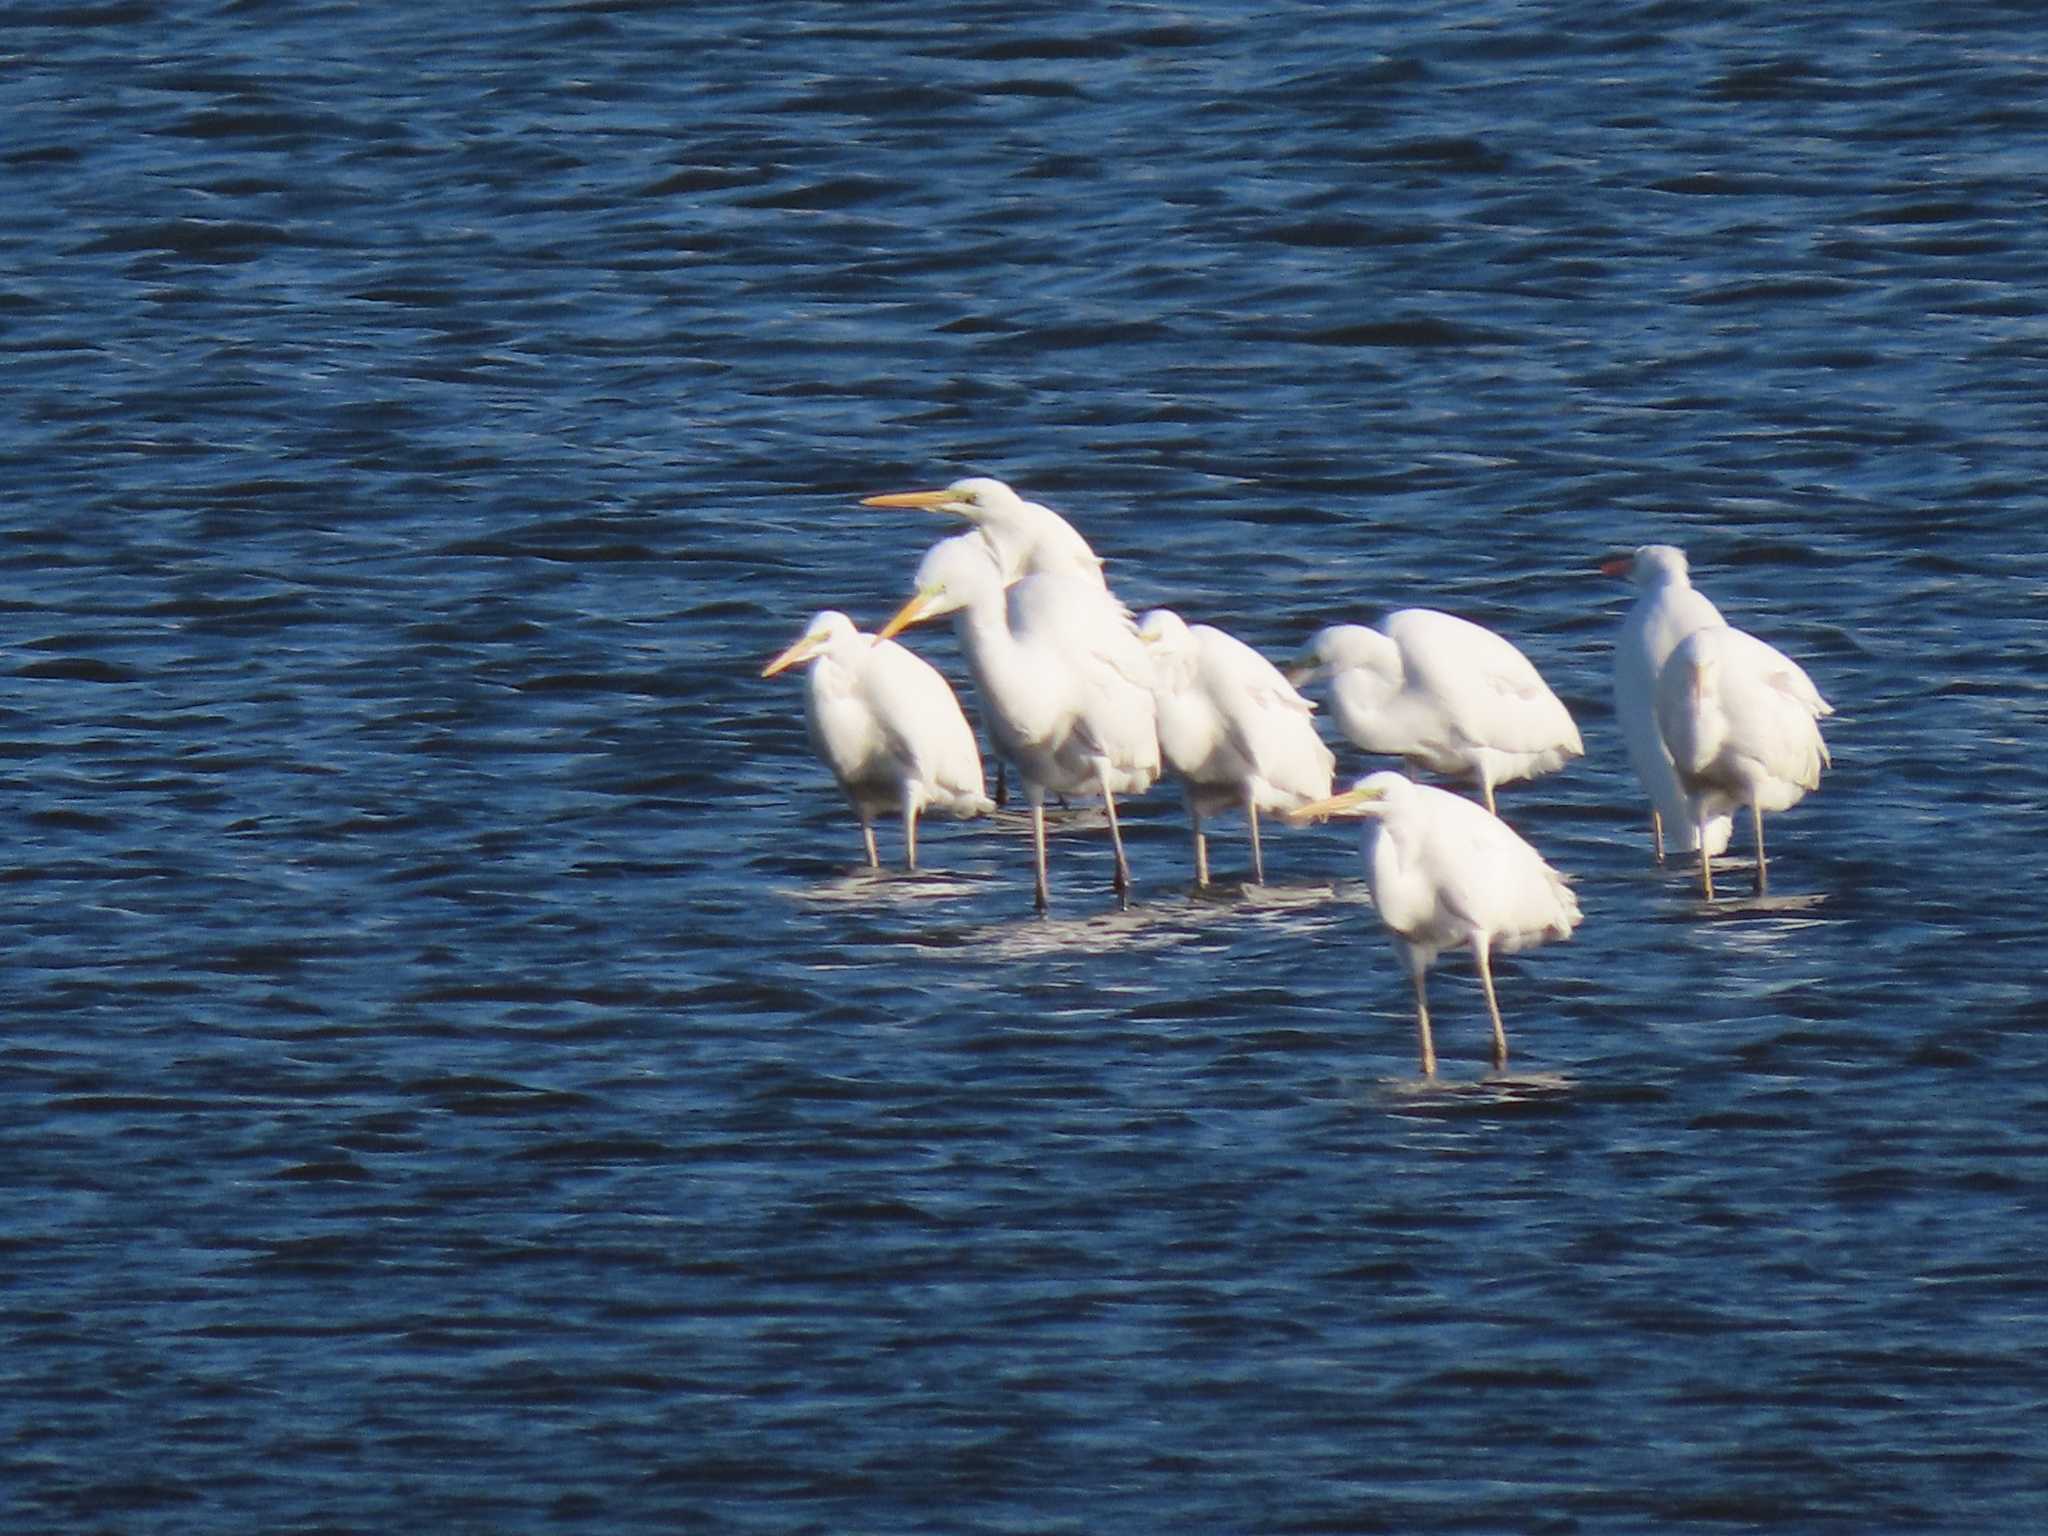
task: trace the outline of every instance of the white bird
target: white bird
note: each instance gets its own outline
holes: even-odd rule
[[[1434,1078],[1436,1062],[1426,995],[1426,971],[1441,951],[1463,945],[1472,949],[1493,1025],[1493,1068],[1505,1068],[1508,1047],[1491,975],[1490,956],[1569,937],[1582,915],[1567,882],[1520,836],[1474,801],[1410,780],[1395,771],[1380,771],[1363,778],[1350,791],[1287,813],[1297,823],[1338,815],[1371,818],[1363,839],[1364,864],[1373,900],[1409,972],[1414,988],[1422,1074]]]
[[[985,477],[969,477],[938,490],[891,493],[863,498],[863,506],[922,509],[962,518],[976,525],[1009,582],[1029,573],[1060,574],[1076,577],[1107,594],[1102,562],[1085,539],[1064,517],[1046,506],[1024,499],[1002,481]]]
[[[1149,675],[1134,677],[1120,669],[1114,652],[1103,649],[1099,597],[1073,574],[1029,574],[1005,591],[1003,573],[979,534],[962,534],[935,544],[919,566],[914,594],[880,632],[886,638],[919,621],[951,613],[984,707],[983,713],[1000,753],[1018,768],[1031,807],[1037,908],[1048,907],[1044,817],[1045,794],[1103,798],[1115,852],[1117,893],[1127,901],[1131,880],[1115,809],[1115,796],[1148,790],[1161,769]]]
[[[1584,753],[1581,736],[1569,713],[1521,651],[1495,632],[1451,614],[1411,607],[1387,615],[1376,629],[1350,624],[1328,626],[1314,636],[1292,674],[1300,682],[1328,673],[1334,717],[1347,738],[1366,751],[1401,756],[1411,767],[1476,782],[1488,811],[1495,811],[1495,786],[1552,772]]]
[[[1108,588],[1103,563],[1077,529],[1053,509],[1025,499],[1004,482],[988,477],[969,477],[941,489],[880,494],[862,499],[865,506],[922,509],[971,522],[1001,569],[1006,586],[1031,573],[1069,577],[1091,596],[1071,598],[1069,612],[1091,614],[1089,648],[1100,650],[1121,671],[1136,678],[1145,675],[1150,665],[1149,655],[1137,641],[1131,612]],[[1002,767],[998,760],[998,799],[1002,794]]]
[[[1180,777],[1192,827],[1197,885],[1210,883],[1203,816],[1240,808],[1247,814],[1254,882],[1264,883],[1258,812],[1282,812],[1331,795],[1334,757],[1315,730],[1312,702],[1301,696],[1272,663],[1235,637],[1209,625],[1188,625],[1171,610],[1156,609],[1143,616],[1137,633],[1154,657],[1158,739],[1164,764]]]
[[[1733,826],[1726,813],[1694,820],[1689,797],[1678,778],[1657,723],[1656,692],[1659,675],[1677,644],[1697,628],[1725,623],[1715,604],[1691,586],[1686,555],[1674,545],[1645,545],[1628,554],[1607,560],[1600,568],[1604,574],[1632,579],[1640,594],[1623,623],[1614,651],[1614,696],[1617,716],[1631,763],[1651,805],[1651,825],[1656,861],[1663,862],[1667,838],[1676,852],[1705,847],[1709,857],[1727,848]]]
[[[1790,808],[1817,786],[1830,757],[1816,721],[1834,712],[1804,671],[1775,648],[1739,629],[1719,624],[1696,629],[1676,646],[1657,679],[1656,721],[1697,824],[1746,804],[1750,809],[1756,849],[1756,893],[1767,889],[1762,815]],[[1703,840],[1700,862],[1704,896],[1713,900],[1711,856]]]
[[[963,819],[992,811],[974,738],[952,688],[934,667],[891,639],[864,634],[841,611],[818,612],[802,635],[762,669],[763,678],[807,662],[806,719],[812,746],[840,784],[859,819],[868,865],[880,867],[872,821],[876,815],[895,809],[903,819],[906,868],[916,870],[916,819],[927,807]]]

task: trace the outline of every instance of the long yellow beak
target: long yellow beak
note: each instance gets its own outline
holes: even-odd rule
[[[910,508],[940,512],[945,512],[956,499],[949,491],[933,490],[883,494],[863,498],[860,504],[864,506],[891,508]]]
[[[807,633],[765,665],[760,674],[762,678],[772,677],[790,667],[808,660],[816,653],[817,640]]]
[[[1282,815],[1288,823],[1299,826],[1339,816],[1372,816],[1380,813],[1384,792],[1376,787],[1356,787],[1351,790],[1286,811]]]
[[[938,597],[936,589],[922,589],[914,594],[897,612],[878,633],[878,639],[892,639],[903,630],[931,616],[936,608]]]

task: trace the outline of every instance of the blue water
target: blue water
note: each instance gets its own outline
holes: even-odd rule
[[[0,11],[0,589],[7,963],[0,971],[0,1506],[17,1532],[2034,1531],[2048,1502],[2048,1005],[2040,946],[2048,715],[2048,34],[2031,4],[841,5],[284,6],[113,1]],[[862,872],[854,826],[803,739],[797,683],[755,673],[825,605],[875,624],[897,605],[938,520],[857,501],[974,472],[1000,475],[1072,517],[1135,608],[1164,602],[1284,657],[1321,623],[1426,602],[1496,625],[1522,644],[1581,720],[1588,756],[1504,805],[1580,894],[1580,933],[1498,967],[1515,1069],[1494,1079],[1470,963],[1448,956],[1432,978],[1443,1083],[1416,1085],[1408,995],[1341,829],[1271,830],[1259,893],[1232,823],[1217,828],[1218,892],[1195,897],[1179,797],[1165,786],[1126,810],[1137,900],[1118,913],[1100,821],[1076,811],[1054,843],[1052,916],[1034,919],[1021,823],[929,826],[921,877]],[[1656,869],[1607,696],[1610,643],[1630,595],[1593,565],[1647,540],[1680,542],[1726,614],[1798,658],[1838,707],[1822,790],[1773,824],[1772,897],[1702,907],[1689,869]],[[949,635],[914,639],[973,698]]]

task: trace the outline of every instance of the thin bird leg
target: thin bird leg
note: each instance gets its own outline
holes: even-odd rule
[[[917,869],[917,849],[916,842],[917,832],[918,802],[914,791],[906,786],[902,801],[902,817],[904,829],[906,870],[914,873]]]
[[[1191,820],[1193,848],[1197,887],[1206,888],[1209,883],[1206,834],[1202,822],[1200,811],[1190,790],[1185,799],[1186,807]]]
[[[1263,865],[1256,798],[1248,787],[1245,798],[1245,808],[1248,824],[1254,884],[1264,885]]]
[[[872,869],[880,869],[879,860],[871,813],[862,808],[859,813],[867,865]]]
[[[1424,1078],[1434,1080],[1437,1074],[1436,1057],[1426,996],[1426,968],[1411,967],[1411,975],[1415,993],[1421,1071]]]
[[[1665,856],[1662,821],[1660,812],[1653,807],[1650,814],[1654,849],[1654,861],[1661,866],[1664,862]]]
[[[1497,1071],[1504,1070],[1508,1059],[1508,1046],[1490,969],[1490,935],[1475,935],[1473,946],[1476,965],[1482,984],[1491,1020],[1493,1034],[1492,1047],[1493,1068]]]
[[[1114,846],[1116,869],[1113,887],[1119,898],[1119,908],[1127,908],[1131,884],[1130,872],[1123,845],[1116,811],[1108,780],[1106,764],[1098,770],[1108,824]]]
[[[1480,780],[1484,803],[1489,814],[1498,815],[1492,782],[1489,777],[1482,773]]]
[[[1763,832],[1763,816],[1760,808],[1753,803],[1751,807],[1756,851],[1756,870],[1755,893],[1759,896],[1764,895],[1766,888],[1766,863]]]
[[[1709,902],[1714,901],[1710,846],[1707,835],[1707,823],[1703,818],[1698,827],[1700,864],[1704,899]]]
[[[1035,876],[1035,909],[1042,914],[1049,909],[1046,842],[1044,815],[1044,796],[1041,788],[1027,781],[1025,786],[1030,805],[1031,813]]]

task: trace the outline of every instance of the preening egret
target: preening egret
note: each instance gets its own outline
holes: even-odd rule
[[[1435,1076],[1436,1061],[1426,996],[1426,972],[1440,951],[1465,944],[1472,949],[1493,1025],[1493,1068],[1505,1068],[1508,1045],[1491,977],[1490,956],[1569,937],[1582,915],[1568,884],[1525,840],[1477,803],[1450,792],[1413,782],[1395,771],[1380,771],[1363,778],[1348,792],[1286,813],[1296,824],[1338,815],[1369,818],[1363,839],[1364,864],[1374,903],[1410,973],[1415,995],[1421,1069],[1425,1077]]]
[[[917,572],[915,593],[880,632],[887,638],[920,621],[952,612],[997,750],[1016,766],[1032,810],[1036,907],[1048,907],[1044,818],[1045,794],[1103,798],[1115,851],[1117,892],[1127,900],[1131,882],[1115,808],[1115,795],[1144,792],[1159,776],[1160,758],[1149,672],[1135,677],[1120,669],[1116,653],[1103,648],[1100,597],[1074,575],[1039,573],[1025,576],[1008,589],[990,548],[977,533],[942,540],[927,553]]]
[[[1767,882],[1763,832],[1763,812],[1786,810],[1818,786],[1822,769],[1831,761],[1816,721],[1834,712],[1804,671],[1775,648],[1739,629],[1716,624],[1695,630],[1676,646],[1658,678],[1655,703],[1657,723],[1696,823],[1747,804],[1751,812],[1756,850],[1756,893],[1763,894]],[[1703,840],[1699,853],[1705,899],[1714,899],[1710,854]]]
[[[1555,771],[1584,752],[1581,735],[1565,708],[1521,651],[1497,633],[1462,618],[1428,609],[1403,609],[1387,615],[1377,628],[1348,624],[1328,626],[1314,636],[1292,674],[1300,682],[1328,673],[1334,717],[1346,737],[1366,751],[1400,756],[1413,768],[1476,781],[1488,811],[1495,810],[1494,786]]]
[[[812,746],[839,782],[860,821],[868,865],[880,867],[872,823],[875,815],[895,809],[903,819],[906,868],[916,870],[916,818],[926,807],[963,819],[992,811],[974,738],[952,689],[938,670],[893,640],[860,633],[846,614],[828,610],[817,613],[801,637],[762,668],[763,678],[807,662],[806,719]]]
[[[1156,609],[1141,618],[1138,634],[1154,658],[1158,740],[1164,764],[1180,777],[1192,828],[1197,885],[1209,882],[1204,816],[1241,807],[1247,816],[1254,882],[1264,883],[1258,812],[1282,812],[1330,795],[1335,758],[1315,730],[1313,707],[1268,660],[1236,638],[1207,624],[1190,626],[1170,610]]]
[[[1621,627],[1614,652],[1614,694],[1617,716],[1631,763],[1651,805],[1651,822],[1656,859],[1662,863],[1667,839],[1678,852],[1704,847],[1710,856],[1726,849],[1733,824],[1726,814],[1710,815],[1703,823],[1694,819],[1689,796],[1680,782],[1657,724],[1656,681],[1673,650],[1693,630],[1725,622],[1713,603],[1691,586],[1685,552],[1670,545],[1647,545],[1602,563],[1602,573],[1633,580],[1640,594]]]

